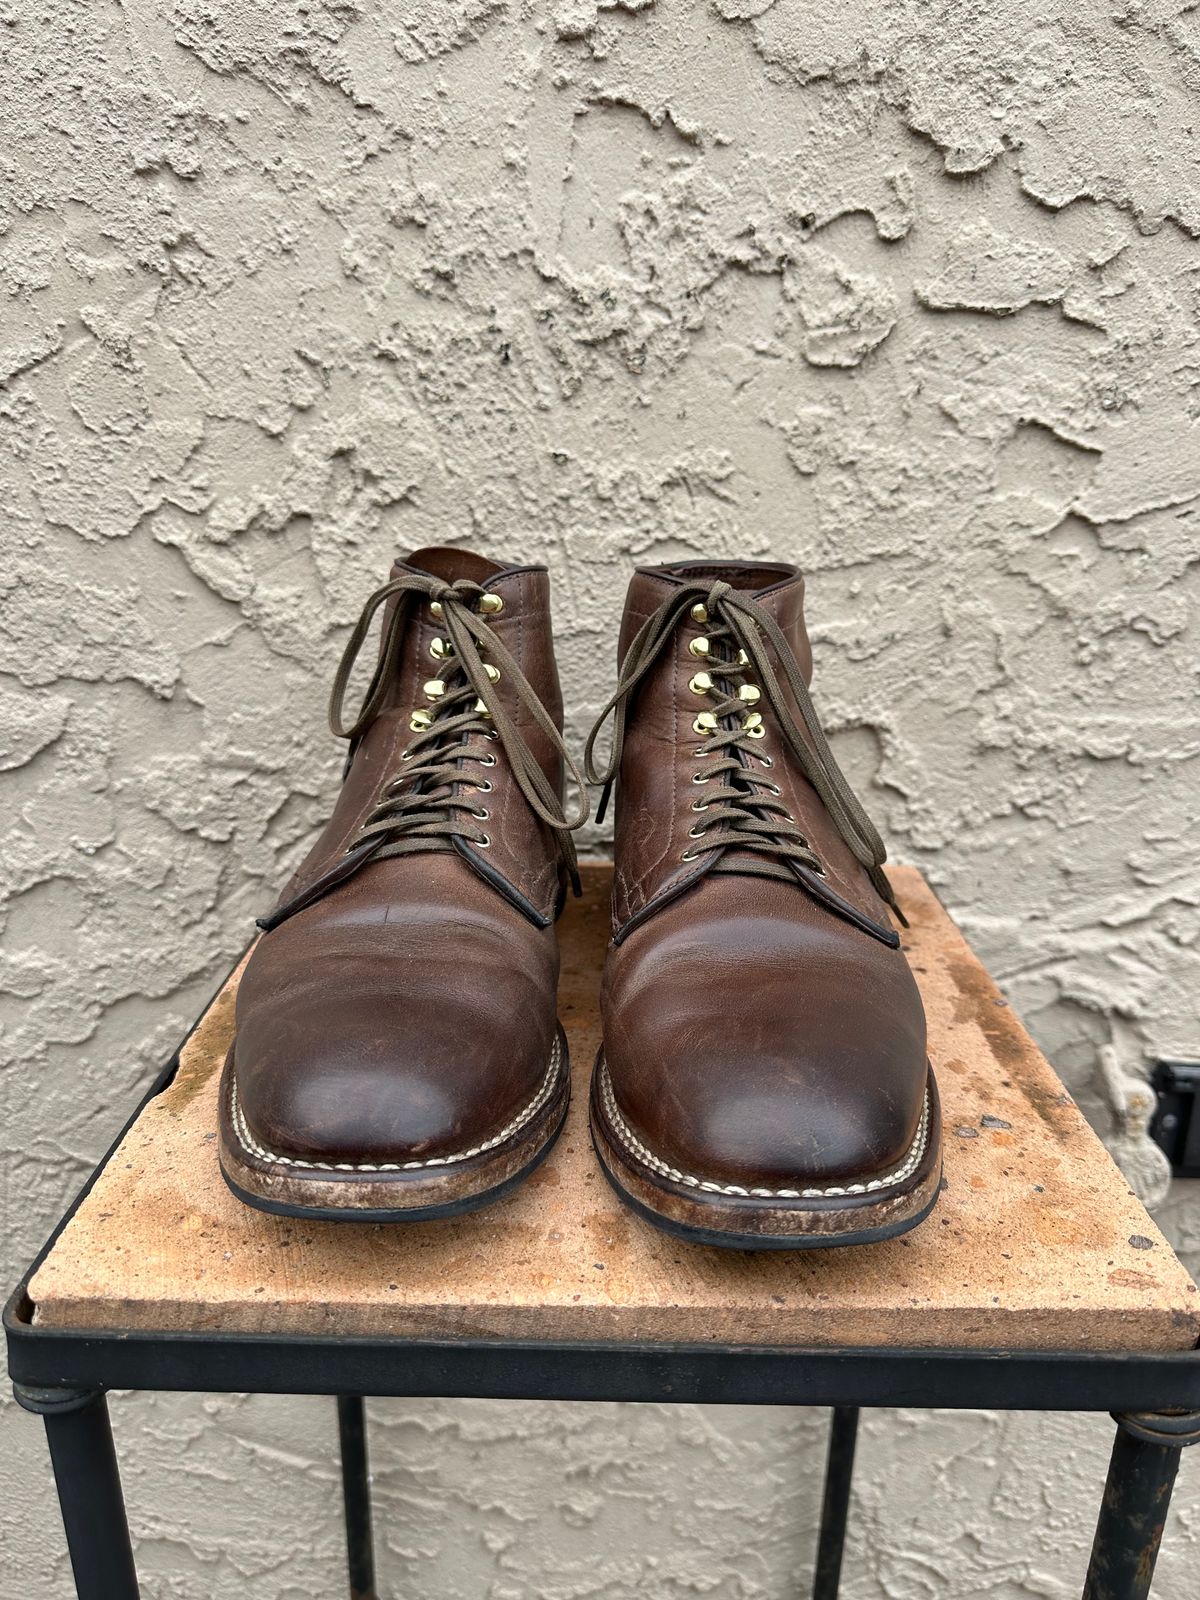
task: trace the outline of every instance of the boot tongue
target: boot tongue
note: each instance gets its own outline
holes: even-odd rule
[[[622,626],[619,655],[621,660],[638,628],[681,583],[722,581],[770,613],[791,645],[805,682],[811,683],[813,664],[811,647],[804,619],[804,576],[793,566],[784,564],[684,562],[637,569],[630,583]]]
[[[745,597],[754,601],[772,616],[791,646],[806,684],[811,685],[813,670],[812,651],[804,616],[805,581],[802,574],[793,569],[786,579],[765,589],[752,591],[741,591]]]
[[[659,569],[659,603],[670,587],[682,582],[723,582],[770,614],[791,646],[806,683],[811,683],[813,659],[804,617],[804,577],[794,566],[751,563],[696,563],[678,563],[668,568]],[[722,852],[712,870],[724,874],[794,878],[787,870],[765,863],[761,855],[751,850],[730,847]],[[654,568],[634,578],[649,577]]]
[[[393,576],[404,571],[417,570],[449,584],[463,579],[484,585],[490,578],[508,569],[501,565],[473,552],[447,547],[426,547],[416,551],[404,560],[397,560],[393,568]]]

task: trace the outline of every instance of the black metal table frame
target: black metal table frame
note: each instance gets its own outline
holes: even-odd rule
[[[1149,1354],[1073,1352],[528,1342],[484,1339],[427,1340],[45,1328],[33,1323],[28,1283],[146,1103],[168,1085],[179,1063],[178,1051],[147,1093],[8,1301],[3,1315],[15,1398],[44,1422],[79,1600],[137,1600],[138,1586],[106,1399],[108,1389],[337,1395],[351,1600],[376,1600],[363,1396],[686,1402],[831,1407],[833,1412],[812,1600],[837,1600],[860,1409],[883,1407],[1111,1412],[1117,1427],[1082,1600],[1146,1600],[1181,1451],[1200,1440],[1200,1350]]]

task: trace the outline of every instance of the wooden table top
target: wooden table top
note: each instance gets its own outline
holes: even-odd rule
[[[563,954],[560,1012],[570,1036],[576,1090],[566,1129],[550,1159],[516,1193],[483,1212],[457,1220],[404,1226],[295,1221],[253,1211],[234,1199],[218,1173],[215,1088],[232,1029],[236,976],[215,1001],[185,1048],[176,1078],[142,1112],[31,1282],[35,1321],[42,1326],[143,1330],[768,1344],[1153,1351],[1191,1349],[1200,1339],[1200,1293],[917,870],[894,868],[896,890],[913,924],[904,941],[928,1010],[932,1056],[943,1099],[946,1188],[930,1219],[905,1237],[873,1245],[796,1253],[733,1253],[675,1241],[622,1208],[599,1170],[587,1133],[586,1084],[599,1039],[598,982],[608,934],[609,868],[585,867],[585,897],[569,906],[560,925]]]

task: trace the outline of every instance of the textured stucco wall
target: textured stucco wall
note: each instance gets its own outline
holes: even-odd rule
[[[1160,1175],[1111,1108],[1133,1099],[1148,1053],[1198,1054],[1196,595],[1200,554],[1200,17],[1193,0],[867,4],[865,0],[178,0],[0,3],[0,764],[3,774],[4,1271],[11,1280],[232,955],[326,809],[338,766],[321,710],[343,630],[395,550],[446,537],[552,564],[569,711],[578,736],[609,685],[617,602],[633,560],[706,552],[791,555],[808,569],[821,708],[895,851],[928,869],[1081,1101],[1152,1196]],[[772,1600],[795,1591],[813,1545],[822,1422],[779,1412],[386,1403],[375,1406],[383,1570],[393,1592],[467,1600]],[[882,1414],[867,1429],[846,1588],[849,1600],[1065,1598],[1078,1590],[1110,1430],[1102,1420]],[[115,1403],[147,1595],[214,1600],[340,1592],[330,1406],[313,1401],[161,1397]],[[7,1408],[0,1465],[3,1600],[69,1591],[37,1424]],[[1186,1600],[1200,1559],[1199,1463],[1186,1465],[1157,1594]],[[1181,1185],[1160,1215],[1196,1263],[1200,1206]]]

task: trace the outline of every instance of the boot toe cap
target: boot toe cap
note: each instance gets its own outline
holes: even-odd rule
[[[398,960],[376,946],[342,962],[343,970],[332,973],[320,962],[274,974],[263,964],[238,1027],[233,1056],[233,1079],[242,1126],[265,1153],[299,1163],[346,1166],[419,1165],[462,1156],[491,1141],[526,1108],[549,1073],[555,1048],[554,1009],[545,1002],[545,982],[513,961],[503,971],[503,994],[497,993],[497,972],[475,973],[469,954],[450,967],[420,971],[412,959]]]
[[[904,1164],[921,1132],[928,1082],[923,1011],[904,956],[855,933],[849,942],[840,928],[822,950],[796,948],[795,928],[785,928],[757,941],[752,962],[741,962],[691,929],[676,938],[665,928],[609,993],[605,1030],[605,1057],[614,1106],[631,1134],[669,1166],[701,1182],[777,1190],[843,1185],[876,1177]]]

